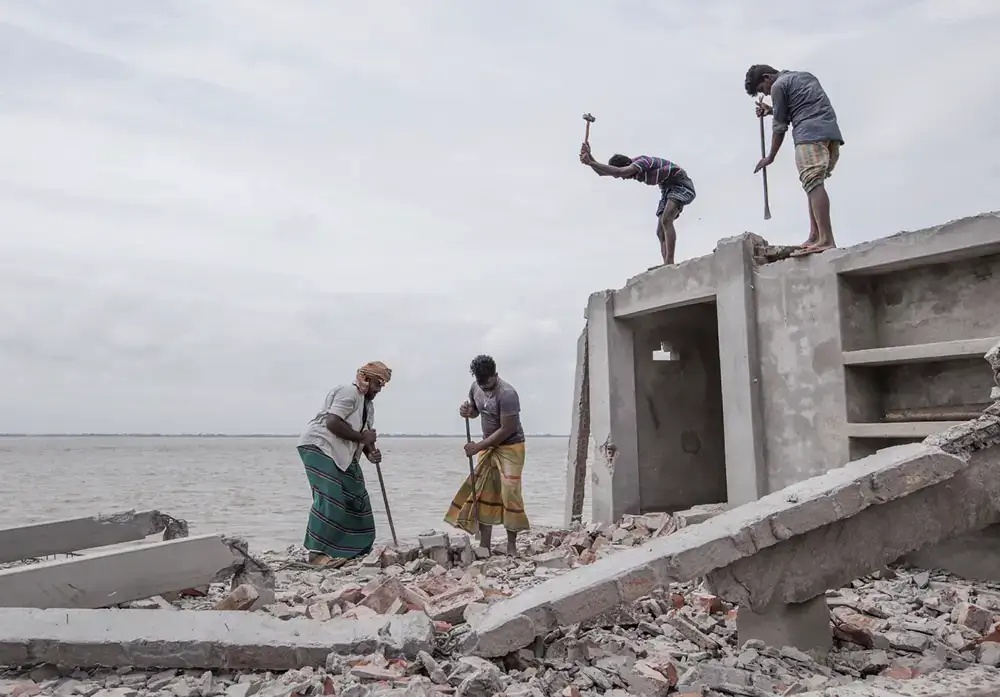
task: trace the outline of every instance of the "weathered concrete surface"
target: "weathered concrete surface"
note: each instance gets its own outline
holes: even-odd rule
[[[588,329],[586,323],[577,343],[577,360],[575,372],[571,429],[568,447],[566,491],[564,522],[567,526],[581,519],[584,505],[588,455],[590,444],[590,427]]]
[[[217,535],[203,535],[194,537],[133,547],[121,550],[105,551],[69,559],[17,567],[0,570],[0,607],[47,608],[100,608],[203,585],[241,572],[246,564],[247,558],[238,541],[229,540]]]
[[[722,392],[728,502],[735,507],[754,500],[768,492],[767,467],[764,454],[763,409],[760,390],[761,385],[757,308],[755,303],[753,245],[764,241],[753,234],[720,241],[716,253],[717,263],[731,272],[719,278],[717,301],[721,384]]]
[[[592,477],[592,521],[612,524],[625,513],[640,513],[640,489],[637,439],[633,331],[629,324],[614,317],[614,302],[611,290],[590,295],[587,309],[590,403],[590,430],[594,449],[591,469]]]
[[[579,622],[638,598],[659,587],[713,573],[816,531],[810,561],[795,571],[796,581],[784,583],[777,591],[756,590],[756,582],[748,604],[766,608],[768,602],[755,602],[757,597],[794,599],[817,585],[813,577],[828,579],[843,576],[834,563],[821,561],[828,556],[849,566],[876,557],[884,564],[880,538],[867,538],[876,551],[845,555],[840,549],[867,545],[843,545],[843,537],[824,537],[823,529],[930,489],[946,488],[955,477],[971,467],[967,460],[927,445],[913,444],[894,447],[749,503],[641,547],[599,561],[563,577],[532,588],[507,601],[496,604],[477,617],[465,647],[483,656],[499,656],[530,644],[536,637],[561,625]],[[885,548],[893,551],[893,543],[903,547],[894,557],[940,539],[937,535],[962,533],[993,521],[977,507],[984,506],[989,494],[982,493],[961,506],[978,514],[968,519],[953,517],[939,524],[932,522],[912,528],[907,541],[893,539]],[[985,465],[977,468],[978,473],[997,464],[1000,450],[990,452]],[[855,573],[843,579],[848,581],[861,574]],[[1000,487],[1000,475],[991,477]],[[797,599],[808,600],[817,592]]]
[[[714,255],[687,260],[676,265],[654,269],[628,280],[624,288],[614,292],[614,315],[620,319],[635,317],[661,310],[714,299],[716,292],[717,266]]]
[[[832,255],[831,260],[837,273],[848,274],[881,274],[931,264],[939,264],[1000,253],[1000,212],[990,212],[955,220],[944,224],[915,231],[904,231],[888,237],[854,246]]]
[[[432,651],[434,632],[430,619],[422,612],[358,620],[336,619],[325,623],[303,618],[283,620],[263,614],[240,612],[196,611],[158,612],[153,622],[149,610],[46,610],[18,608],[0,610],[0,665],[51,664],[88,668],[99,666],[133,666],[137,668],[246,669],[286,671],[306,666],[322,666],[328,653],[367,654],[383,648],[388,655],[402,655],[413,660],[419,651]]]
[[[140,512],[131,511],[0,529],[0,563],[43,557],[144,539],[148,536],[163,532],[165,540],[187,537],[187,524],[154,510]]]
[[[746,607],[740,608],[737,615],[737,628],[739,644],[744,645],[747,641],[758,640],[771,647],[783,647],[790,646],[806,651],[812,651],[824,655],[832,646],[832,636],[829,610],[825,596],[820,596],[802,603],[785,605],[770,609],[766,614],[759,614]]]
[[[895,476],[930,482],[937,467],[950,471],[952,476],[910,491],[904,496],[879,503],[880,490],[873,488],[872,494],[880,505],[870,506],[850,516],[792,537],[708,574],[708,583],[719,596],[761,612],[776,604],[804,602],[931,544],[985,528],[1000,521],[1000,448],[975,452],[965,462],[937,447],[920,445],[925,451],[895,470]],[[900,448],[891,448],[868,458],[895,457]],[[886,482],[890,486],[908,486],[903,482]],[[951,436],[965,435],[963,428]]]
[[[904,680],[897,680],[885,677],[873,677],[846,685],[826,688],[818,691],[799,693],[798,697],[1000,697],[1000,672],[995,668],[984,666],[973,666],[964,670],[941,670],[930,675]]]

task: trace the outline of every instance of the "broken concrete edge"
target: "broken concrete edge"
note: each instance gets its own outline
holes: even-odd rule
[[[42,522],[0,530],[0,562],[6,563],[66,554],[140,540],[162,532],[164,541],[187,537],[189,528],[187,522],[156,510],[137,512],[134,508],[127,511],[70,519]]]
[[[968,467],[968,458],[922,444],[909,444],[888,448],[815,478],[798,483],[670,535],[594,563],[571,574],[530,588],[513,598],[494,605],[477,617],[463,643],[463,650],[485,657],[498,657],[525,646],[558,626],[576,623],[647,595],[655,589],[701,577],[792,538],[849,518],[869,508],[901,498],[951,478]]]
[[[99,551],[66,559],[59,559],[0,570],[0,606],[35,608],[102,608],[235,578],[237,582],[247,581],[265,589],[274,582],[273,575],[265,564],[250,556],[243,540],[212,534]]]
[[[330,653],[353,655],[383,651],[388,656],[415,659],[420,651],[432,652],[434,645],[434,625],[422,611],[387,617],[319,622],[303,618],[284,620],[258,613],[187,610],[158,614],[154,623],[146,610],[109,610],[0,608],[0,665],[32,665],[44,663],[83,668],[129,666],[150,669],[246,669],[284,671],[310,666],[321,667]]]

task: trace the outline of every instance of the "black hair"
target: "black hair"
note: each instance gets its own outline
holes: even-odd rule
[[[488,355],[482,354],[475,357],[470,364],[470,372],[479,384],[493,377],[497,374],[496,364],[493,358]]]
[[[625,155],[621,154],[615,154],[611,156],[608,162],[609,165],[617,167],[625,167],[632,164],[632,159]]]
[[[765,76],[779,73],[778,69],[766,64],[755,64],[748,69],[745,79],[745,89],[748,95],[752,97],[760,93],[759,87],[761,82]]]

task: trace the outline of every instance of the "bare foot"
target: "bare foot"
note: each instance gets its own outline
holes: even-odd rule
[[[814,244],[812,245],[804,246],[790,254],[791,257],[801,257],[822,252],[836,247],[833,245],[822,245]]]

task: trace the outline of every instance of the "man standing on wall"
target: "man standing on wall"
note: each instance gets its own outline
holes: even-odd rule
[[[599,175],[632,180],[660,187],[661,194],[656,213],[658,219],[657,230],[663,264],[668,265],[674,264],[676,233],[674,222],[686,206],[693,202],[696,196],[694,185],[685,170],[669,160],[645,155],[633,158],[620,154],[612,155],[607,165],[597,162],[592,156],[589,144],[585,143],[581,146],[580,161]]]
[[[756,163],[755,173],[772,164],[781,147],[789,125],[793,127],[795,161],[801,184],[807,195],[809,208],[810,232],[807,240],[792,256],[800,256],[819,252],[836,247],[832,228],[829,199],[824,182],[831,176],[839,158],[840,146],[844,144],[835,112],[827,95],[817,78],[810,73],[801,71],[780,71],[768,65],[760,64],[749,67],[745,79],[745,89],[749,96],[771,96],[772,105],[767,105],[761,100],[757,105],[757,117],[773,115],[773,132],[769,154]]]
[[[525,513],[521,487],[521,476],[525,460],[525,436],[521,425],[519,397],[516,389],[499,377],[494,359],[486,354],[473,358],[470,369],[475,381],[470,388],[467,401],[460,406],[459,413],[464,418],[481,417],[483,440],[465,444],[465,456],[470,457],[478,456],[478,464],[475,469],[475,488],[468,477],[460,487],[444,518],[445,522],[472,534],[476,533],[474,521],[479,520],[480,545],[491,551],[492,525],[502,525],[507,533],[507,556],[517,556],[516,539],[518,532],[529,529],[529,521]]]

